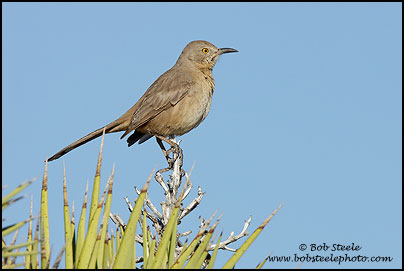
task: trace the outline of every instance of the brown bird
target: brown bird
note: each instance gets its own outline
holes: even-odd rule
[[[231,48],[218,48],[209,42],[198,39],[187,44],[173,67],[164,73],[152,84],[138,101],[125,113],[119,118],[105,126],[105,133],[124,132],[120,139],[134,131],[127,139],[128,147],[137,142],[142,143],[154,136],[162,147],[161,139],[172,145],[172,141],[165,139],[185,134],[199,125],[206,117],[209,112],[215,85],[212,70],[220,55],[238,51]],[[50,161],[57,159],[74,149],[102,135],[104,126],[92,132],[64,148],[48,159]]]

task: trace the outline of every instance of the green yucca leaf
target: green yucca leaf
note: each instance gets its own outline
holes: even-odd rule
[[[89,181],[87,180],[86,188],[80,218],[77,233],[76,253],[75,260],[75,267],[77,267],[79,258],[79,256],[81,253],[85,238],[85,225],[86,219],[87,203],[88,189],[89,185]]]
[[[14,198],[6,202],[2,207],[3,207],[3,211],[9,206],[26,197],[24,196],[20,196],[16,198]]]
[[[198,261],[196,265],[196,269],[202,269],[200,268],[204,265],[203,264],[207,258],[209,251],[209,249],[213,240],[216,238],[216,233],[214,236],[208,244],[204,250],[201,256],[200,256]],[[205,267],[207,267],[206,265]]]
[[[150,269],[154,261],[155,255],[155,249],[156,239],[153,237],[151,237],[151,241],[149,250],[150,252],[147,265],[146,267],[145,265],[145,269]]]
[[[97,208],[99,200],[100,184],[100,176],[102,157],[103,147],[105,131],[105,128],[104,128],[101,141],[99,156],[98,158],[96,172],[94,180],[92,195],[90,210],[89,220],[91,220],[98,208]],[[87,226],[90,227],[90,224]]]
[[[122,238],[121,237],[120,227],[118,226],[117,225],[116,234],[116,253],[119,250],[120,244]]]
[[[180,255],[174,264],[171,268],[174,269],[179,269],[183,268],[184,265],[190,254],[194,251],[195,247],[199,244],[200,239],[204,236],[206,227],[208,227],[211,221],[216,214],[216,210],[213,215],[209,218],[209,220],[205,222],[205,227],[201,227],[198,233],[188,246],[186,248],[184,247]]]
[[[33,210],[33,198],[31,195],[30,210],[30,215],[29,219],[30,219],[28,227],[27,243],[33,242],[32,241],[32,228]],[[31,268],[30,267],[31,259],[31,255],[27,255],[25,258],[25,269]],[[35,244],[29,244],[31,245],[27,245],[26,251],[33,251],[33,245]],[[35,241],[34,241],[36,245],[39,242]]]
[[[108,266],[108,258],[110,258],[109,253],[109,244],[107,243],[111,243],[110,242],[109,238],[106,238],[105,242],[104,240],[104,245],[103,247],[104,249],[102,261],[102,265],[105,270]],[[108,236],[108,231],[106,235]]]
[[[133,242],[132,247],[132,252],[131,263],[131,267],[129,268],[134,269],[136,269],[136,242],[137,241]],[[140,216],[140,211],[139,213],[139,218]]]
[[[110,268],[112,263],[112,259],[115,258],[115,247],[114,249],[115,240],[114,240],[115,238],[113,234],[113,231],[111,231],[111,237],[109,241],[108,239],[109,247],[109,255],[108,268]]]
[[[208,266],[207,269],[213,269],[215,260],[216,258],[220,243],[223,233],[223,231],[222,231],[219,237],[215,247],[211,258]]]
[[[14,257],[18,256],[33,255],[38,254],[38,252],[32,251],[24,251],[20,252],[8,252],[2,253],[2,257],[4,258],[9,257]]]
[[[171,235],[171,239],[169,245],[168,263],[168,267],[170,267],[173,265],[175,258],[176,253],[175,251],[177,243],[177,230],[178,218],[177,218],[174,223],[173,228]]]
[[[165,253],[161,254],[163,255],[163,258],[161,262],[161,265],[164,266],[164,269],[167,269],[167,263],[169,251],[169,243],[168,246],[167,245]]]
[[[92,198],[90,207],[90,211],[89,220],[91,220],[94,216],[95,212],[96,214],[98,203],[99,198],[100,180],[100,176],[98,175],[99,176],[95,176],[93,185]],[[88,224],[88,229],[90,226],[90,224]]]
[[[74,201],[72,201],[72,208],[71,223],[71,228],[72,240],[71,242],[72,248],[73,259],[72,264],[74,268],[75,261],[74,263],[76,256],[76,246],[75,225],[74,208]]]
[[[37,241],[39,240],[39,236],[40,222],[40,215],[38,215],[37,223],[34,238],[34,240]],[[32,256],[31,257],[31,267],[34,269],[38,269],[38,257]],[[34,245],[32,250],[38,253],[38,245]]]
[[[91,255],[90,261],[88,265],[87,269],[94,269],[96,268],[96,264],[97,260],[98,251],[100,248],[100,243],[102,227],[103,226],[101,223],[101,227],[97,235],[96,241],[94,247],[94,248]]]
[[[144,205],[143,218],[142,228],[143,234],[143,263],[144,267],[146,267],[148,262],[148,253],[149,255],[148,246],[148,241],[147,243],[148,236],[148,232],[146,222],[146,210]]]
[[[44,268],[48,266],[49,260],[50,248],[49,241],[50,243],[49,236],[49,228],[48,205],[48,198],[47,175],[47,166],[48,162],[46,159],[45,164],[44,174],[43,178],[41,194],[41,205],[40,209],[41,215],[40,214],[41,228],[41,232],[40,230],[41,238],[41,252],[42,250],[41,257],[41,267]]]
[[[272,218],[282,206],[282,204],[281,204],[252,234],[243,244],[233,255],[223,267],[225,269],[229,269],[234,268],[234,267],[237,262],[256,238],[262,231],[264,228]]]
[[[198,233],[193,240],[182,252],[174,264],[171,268],[176,269],[181,269],[186,261],[188,257],[194,250],[197,245],[204,234],[204,231],[202,230],[198,232]]]
[[[262,269],[263,266],[269,258],[269,256],[267,257],[260,263],[256,266],[256,269]]]
[[[184,269],[194,269],[198,268],[197,265],[198,262],[207,246],[209,245],[210,237],[211,239],[212,234],[210,231],[204,238],[198,247],[195,252],[189,260],[187,264],[185,265]]]
[[[3,258],[3,259],[2,263],[7,265],[11,265],[15,263],[15,261],[16,257],[14,255],[14,258],[6,256],[7,254],[7,253],[6,251],[2,252]],[[16,242],[18,236],[19,230],[18,228],[14,233],[13,237],[10,244],[8,245],[13,246],[14,246]],[[13,252],[15,253],[19,252],[19,248],[18,248]],[[6,246],[6,244],[3,240],[3,245]],[[9,251],[8,253],[10,253]]]
[[[142,209],[145,197],[147,192],[148,186],[152,177],[154,170],[149,177],[138,198],[136,201],[135,206],[130,216],[129,221],[125,229],[125,232],[117,253],[117,255],[113,265],[113,269],[130,268],[131,266],[131,257],[133,257],[133,252],[135,245],[135,240],[137,223]],[[136,257],[132,260],[136,262]]]
[[[105,203],[104,212],[102,223],[102,227],[100,230],[100,241],[98,245],[101,249],[98,249],[97,262],[97,267],[103,269],[104,269],[103,265],[104,259],[103,261],[104,251],[104,243],[108,226],[109,216],[111,208],[112,196],[112,189],[113,185],[114,171],[115,165],[113,165],[112,171],[110,176],[109,179],[109,187],[107,195],[107,198]]]
[[[34,179],[26,182],[24,182],[8,194],[3,197],[2,200],[2,210],[4,210],[9,204],[12,198],[23,190],[35,181],[37,179]]]
[[[12,225],[6,227],[2,229],[2,238],[3,238],[13,232],[17,230],[23,226],[32,219],[28,219],[23,221],[22,221]]]
[[[203,263],[205,260],[208,254],[208,253],[207,249],[205,249],[199,259],[196,265],[196,269],[200,269],[202,267]]]
[[[184,268],[185,269],[192,269],[199,268],[198,263],[209,243],[214,231],[217,226],[219,222],[221,217],[219,217],[219,218],[215,224],[211,227],[206,235],[202,241],[199,245],[195,252],[189,260],[187,264]],[[200,266],[202,265],[203,261],[206,257],[206,254],[202,261]]]
[[[125,233],[126,225],[119,225],[121,236],[121,242]]]
[[[2,253],[4,252],[8,252],[18,248],[31,246],[38,243],[38,241],[36,240],[34,241],[32,241],[21,244],[15,245],[10,245],[2,248]]]
[[[3,265],[2,264],[2,269],[15,269],[19,267],[24,265],[24,263],[19,263],[19,264]]]
[[[72,239],[73,241],[72,235],[73,237],[70,218],[70,213],[67,194],[66,173],[65,167],[65,163],[63,161],[63,191],[64,215],[65,237],[66,248],[65,249],[65,263],[66,269],[72,269],[73,267],[73,248]]]
[[[78,267],[79,268],[88,268],[92,255],[93,250],[94,250],[97,237],[97,231],[98,223],[104,201],[109,183],[107,182],[105,189],[100,201],[94,214],[90,221],[86,238],[85,239],[82,250],[79,256]]]

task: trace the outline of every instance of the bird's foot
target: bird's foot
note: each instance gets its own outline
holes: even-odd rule
[[[178,141],[178,143],[173,139],[168,139],[164,137],[157,135],[155,135],[157,141],[166,159],[168,164],[168,168],[171,169],[173,168],[175,161],[175,160],[180,159],[180,166],[182,166],[183,157],[183,153],[181,148],[179,146],[179,142],[180,144],[181,140]],[[163,141],[164,141],[170,145],[170,149],[166,150],[162,142]],[[173,157],[171,158],[169,153],[173,153]],[[177,154],[177,158],[176,156],[175,154]]]

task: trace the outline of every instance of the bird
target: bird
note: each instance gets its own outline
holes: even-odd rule
[[[224,54],[239,52],[234,48],[219,48],[207,41],[201,40],[195,40],[187,44],[173,66],[155,80],[141,97],[131,108],[118,118],[110,123],[88,134],[62,149],[48,159],[49,162],[57,159],[74,149],[102,135],[105,128],[105,133],[123,132],[121,139],[133,132],[127,139],[128,147],[136,143],[140,144],[155,136],[158,142],[162,146],[162,140],[172,145],[171,139],[187,133],[198,126],[206,117],[210,109],[215,85],[212,71],[219,57]]]

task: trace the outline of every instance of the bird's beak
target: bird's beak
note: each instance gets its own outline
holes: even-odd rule
[[[230,48],[220,48],[218,52],[219,55],[229,53],[238,52],[236,49]]]

